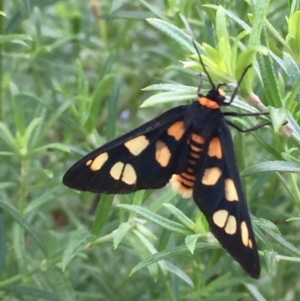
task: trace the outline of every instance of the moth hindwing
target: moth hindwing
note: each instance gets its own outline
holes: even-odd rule
[[[221,244],[240,264],[251,277],[258,278],[260,273],[260,263],[256,243],[236,161],[231,135],[227,123],[233,126],[232,122],[226,120],[220,109],[221,105],[230,105],[237,91],[236,90],[228,103],[219,85],[215,86],[208,75],[212,88],[205,96],[198,92],[198,99],[187,105],[179,106],[169,110],[161,115],[128,133],[104,145],[83,157],[68,170],[63,178],[63,183],[69,187],[79,190],[97,193],[129,193],[137,190],[163,187],[170,180],[174,188],[184,197],[193,197],[197,205],[207,218],[212,232]],[[200,62],[205,72],[207,72],[199,54]]]

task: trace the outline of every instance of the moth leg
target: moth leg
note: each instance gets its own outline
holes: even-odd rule
[[[266,122],[258,124],[257,125],[247,129],[243,129],[231,121],[226,119],[226,123],[230,126],[234,128],[239,131],[244,133],[254,131],[264,127],[265,126],[273,124],[270,122]]]
[[[260,112],[246,113],[230,112],[224,112],[223,115],[228,116],[238,117],[255,116],[264,116],[269,115],[269,112]]]

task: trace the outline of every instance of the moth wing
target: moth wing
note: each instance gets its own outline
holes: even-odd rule
[[[63,178],[63,183],[68,187],[84,191],[111,193],[127,193],[142,189],[158,188],[164,186],[173,174],[180,170],[185,163],[183,158],[187,157],[188,147],[184,140],[187,139],[187,129],[185,128],[184,117],[186,106],[179,106],[170,110],[130,132],[98,148],[85,156],[72,166],[65,174]]]
[[[221,244],[240,264],[253,278],[258,278],[260,273],[260,263],[257,248],[247,204],[237,166],[231,134],[228,127],[224,121],[219,128],[217,133],[210,138],[205,144],[203,153],[196,165],[196,180],[194,185],[193,196],[196,203],[207,219],[212,232]]]

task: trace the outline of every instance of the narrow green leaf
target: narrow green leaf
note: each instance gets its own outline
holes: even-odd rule
[[[150,97],[144,101],[140,107],[142,108],[156,105],[165,103],[192,100],[196,98],[196,87],[195,89],[195,93],[188,94],[184,91],[181,92],[179,91],[165,92],[159,93]]]
[[[258,62],[259,62],[262,79],[263,89],[264,87],[264,93],[268,101],[268,104],[274,107],[278,108],[283,107],[283,102],[282,102],[278,87],[279,86],[276,77],[274,69],[273,63],[270,56],[262,55],[263,54],[258,54]],[[261,38],[262,44],[268,48],[268,46],[269,48],[268,41],[266,30],[264,30],[263,29]]]
[[[166,18],[166,15],[160,10],[158,6],[153,3],[152,5],[151,2],[143,0],[140,0],[141,3],[146,7],[147,7],[147,9],[153,13],[160,19],[162,19],[162,20]]]
[[[155,263],[161,260],[166,260],[179,255],[186,255],[190,254],[190,252],[185,245],[182,245],[159,252],[147,258],[139,263],[132,269],[131,274],[135,273],[137,271],[142,268],[147,267],[147,266]],[[198,251],[204,250],[208,250],[217,248],[221,247],[218,245],[220,244],[200,242],[196,244],[196,246],[195,250],[200,250]]]
[[[293,217],[286,219],[286,222],[289,222],[300,221],[300,217]]]
[[[251,27],[245,22],[236,15],[229,10],[224,9],[225,14],[236,23],[242,27],[243,29],[247,30],[251,30]],[[216,10],[220,9],[219,8],[219,5],[205,4],[203,6],[215,9]]]
[[[300,163],[281,161],[276,160],[274,161],[268,161],[260,163],[253,165],[250,167],[241,172],[242,177],[243,176],[247,176],[254,175],[264,172],[295,172],[299,173],[300,171]]]
[[[285,47],[286,47],[286,43],[285,39],[281,36],[280,32],[278,31],[277,30],[268,20],[265,20],[265,25],[268,30],[269,31],[273,34],[274,38],[282,45]]]
[[[147,20],[150,24],[164,33],[176,41],[184,48],[193,53],[195,52],[194,46],[193,46],[191,41],[192,41],[191,37],[183,31],[177,27],[171,24],[166,22],[159,19],[152,18],[148,18]]]
[[[57,300],[68,301],[73,301],[77,300],[77,297],[69,277],[68,277],[67,273],[64,272],[58,268],[56,268],[52,267],[51,269],[47,270],[47,272],[45,276],[45,282],[49,286],[59,295],[59,299]]]
[[[182,280],[189,285],[189,286],[194,287],[194,285],[190,277],[180,269],[171,263],[166,261],[165,264],[167,271],[168,271],[176,276],[180,279]]]
[[[101,194],[101,198],[97,208],[97,210],[92,229],[92,234],[97,235],[99,235],[103,227],[106,223],[110,215],[114,197],[114,195],[111,195]]]
[[[39,208],[46,204],[47,202],[51,202],[54,199],[63,194],[64,191],[65,193],[65,187],[64,187],[61,185],[53,188],[49,188],[42,193],[38,195],[38,197],[32,199],[30,203],[29,202],[24,210],[24,215],[25,215],[36,212],[40,209]]]
[[[257,287],[249,283],[246,283],[244,284],[249,291],[255,299],[257,301],[267,301],[259,291]]]
[[[4,271],[5,269],[7,258],[7,245],[6,230],[6,226],[4,218],[4,213],[2,209],[0,211],[0,271]]]
[[[292,253],[298,255],[296,256],[300,256],[300,250],[294,246],[286,240],[283,237],[276,233],[271,230],[267,229],[269,228],[264,228],[264,231],[270,236],[277,242],[283,246],[287,250]]]
[[[113,90],[111,96],[108,101],[108,109],[107,107],[108,113],[106,127],[106,137],[108,141],[112,140],[115,136],[115,128],[116,126],[118,102],[120,94],[121,82],[119,78],[116,78]]]
[[[46,144],[40,147],[33,149],[31,153],[37,153],[45,151],[49,149],[59,150],[65,152],[69,153],[70,151],[69,147],[64,143],[61,143],[56,142],[52,143]]]
[[[36,128],[42,121],[42,118],[38,117],[32,120],[26,128],[24,134],[23,144],[22,147],[27,147],[29,144],[29,142],[33,133],[33,132]]]
[[[217,9],[216,18],[216,32],[218,40],[218,49],[220,54],[221,52],[223,61],[229,74],[232,74],[232,59],[231,46],[229,40],[229,34],[227,28],[226,19],[224,10],[222,6],[218,6],[220,7]]]
[[[71,42],[75,42],[78,41],[78,37],[74,35],[75,36],[69,36],[60,38],[56,40],[55,41],[55,42],[46,46],[46,51],[50,53],[58,48],[60,48],[65,45]]]
[[[251,216],[252,221],[253,225],[253,231],[254,229],[255,236],[257,240],[258,241],[262,242],[268,250],[273,250],[273,246],[267,238],[265,234],[262,231],[263,227],[261,230],[256,223],[256,218],[253,218],[253,216]]]
[[[14,136],[11,133],[9,129],[5,123],[0,122],[0,137],[2,137],[5,142],[12,150],[16,150],[18,149],[16,140]]]
[[[261,218],[256,218],[252,221],[254,222],[256,226],[261,227],[259,228],[263,229],[267,228],[274,232],[278,234],[280,234],[279,228],[273,223],[271,221]]]
[[[150,254],[154,254],[158,252],[157,251],[155,247],[149,239],[140,232],[136,230],[131,231],[139,238],[142,243],[146,248],[149,252]]]
[[[102,108],[102,103],[105,98],[110,92],[113,85],[114,79],[115,78],[111,75],[105,75],[97,85],[91,98],[91,103],[89,111],[88,118],[85,124],[85,127],[88,135],[89,135],[96,126],[98,118]]]
[[[16,183],[12,182],[0,182],[0,190],[3,190],[7,188],[12,187],[16,185]]]
[[[13,229],[12,233],[12,244],[17,264],[21,274],[25,274],[28,272],[28,268],[26,264],[26,262],[28,259],[28,254],[26,250],[25,243],[25,233],[24,228],[21,227],[19,223],[14,223],[12,229]]]
[[[271,0],[257,0],[253,5],[254,13],[254,17],[252,21],[252,27],[251,31],[248,45],[255,46],[260,44],[261,35],[268,9],[270,1]]]
[[[148,247],[147,247],[142,243],[141,242],[140,237],[135,234],[137,233],[132,233],[130,231],[126,237],[127,239],[130,243],[139,256],[143,259],[148,258],[149,255],[157,253],[156,252],[154,245],[153,248],[155,251],[151,252],[150,252]],[[147,267],[148,270],[152,277],[156,280],[158,276],[158,268],[159,264],[155,263],[153,264],[149,264]],[[161,270],[165,272],[165,269],[164,268]],[[130,275],[132,275],[132,271],[131,270]]]
[[[88,244],[94,240],[95,240],[95,236],[91,235],[92,234],[87,233],[85,229],[79,229],[67,244],[67,247],[63,254],[63,256],[61,262],[56,265],[61,268],[64,272],[69,263],[74,259],[74,257],[84,250]]]
[[[46,256],[47,254],[47,249],[46,247],[40,238],[36,233],[34,228],[23,218],[11,204],[8,204],[4,202],[0,201],[0,208],[1,208],[7,213],[23,228],[32,236],[37,244],[43,252]]]
[[[36,299],[51,301],[62,301],[64,300],[60,298],[58,294],[35,288],[36,287],[23,286],[15,284],[13,285],[9,285],[2,288],[0,289],[7,292],[9,292],[14,295],[14,294],[18,294],[22,296],[23,299],[33,297]]]
[[[299,11],[300,5],[300,1],[298,0],[291,0],[293,1],[289,1],[290,11],[290,15],[294,14],[298,9]]]
[[[177,208],[171,204],[169,203],[164,203],[163,206],[167,208],[174,216],[178,220],[188,228],[192,230],[196,229],[195,228],[195,223],[190,219],[181,211]]]
[[[299,102],[300,88],[300,77],[298,81],[295,85],[294,84],[290,93],[289,93],[285,99],[286,107],[287,110],[292,110],[293,105],[294,107],[294,102],[296,98]],[[291,113],[293,113],[292,111]]]
[[[249,47],[241,53],[238,57],[238,59],[236,65],[235,75],[237,79],[239,79],[246,68],[254,63],[257,53],[259,53],[263,55],[267,55],[268,54],[268,50],[265,46],[257,45],[259,46]],[[250,94],[252,91],[252,81],[253,81],[252,77],[247,77],[242,81],[241,86],[241,88],[244,93]]]
[[[271,115],[269,115],[272,122],[273,128],[275,133],[277,133],[284,123],[286,122],[288,114],[287,110],[284,108],[279,108],[269,107],[268,110],[270,114]]]
[[[23,41],[32,41],[32,39],[29,35],[21,34],[9,34],[5,35],[0,35],[0,44],[14,43],[26,46],[28,47],[28,45]]]
[[[116,249],[127,233],[131,228],[132,228],[130,223],[126,222],[125,223],[121,223],[117,230],[116,229],[113,241],[114,249]]]
[[[264,253],[264,257],[269,273],[274,274],[275,274],[278,265],[277,254],[278,256],[277,252],[265,250]]]
[[[142,222],[146,222],[144,221],[136,220],[135,228],[146,237],[150,240],[157,240],[157,239],[156,235],[152,232],[152,229],[147,228],[147,225],[148,224]],[[143,225],[145,224],[145,226]]]
[[[183,234],[190,234],[190,233],[187,228],[177,222],[171,221],[140,206],[139,206],[124,204],[117,205],[124,209],[134,212],[152,222],[164,228],[176,233]]]
[[[288,28],[289,32],[288,30],[287,42],[294,56],[299,59],[300,55],[300,34],[299,30],[300,26],[300,11],[297,11],[289,18],[288,23],[289,27]]]
[[[185,239],[185,244],[189,251],[193,254],[194,254],[194,252],[198,238],[201,237],[201,234],[194,234],[192,235],[188,235]]]
[[[56,107],[54,111],[52,107],[46,107],[47,111],[51,113],[50,116],[48,115],[46,120],[43,120],[43,125],[40,132],[41,133],[35,132],[31,138],[31,141],[32,145],[36,145],[37,143],[41,138],[46,136],[49,132],[62,116],[65,111],[69,108],[72,103],[72,100],[65,100],[57,109]],[[45,106],[45,103],[49,102],[47,97],[49,97],[47,93],[45,93],[42,99],[37,99],[33,97],[33,100],[35,100]]]
[[[203,214],[200,210],[198,214],[197,214],[195,226],[196,232],[205,233],[205,235],[207,235],[209,231],[209,225],[207,220],[204,214]]]
[[[300,79],[300,71],[296,62],[291,56],[289,53],[283,52],[283,59],[286,71],[286,73],[289,78],[291,82],[292,87],[299,85]],[[300,100],[300,93],[298,90],[297,97],[298,103]],[[299,58],[300,56],[300,49],[299,51]],[[300,22],[300,17],[299,20]],[[300,33],[300,30],[298,30],[299,31]]]
[[[170,201],[178,197],[178,193],[173,189],[172,190],[171,185],[167,185],[163,190],[161,194],[153,201],[151,203],[148,208],[150,211],[155,212],[156,212],[161,209],[164,203],[172,202]]]
[[[141,90],[146,91],[164,91],[173,92],[177,91],[178,92],[185,92],[187,93],[196,95],[198,89],[193,86],[189,86],[180,84],[155,84],[146,87]]]
[[[13,111],[15,127],[15,131],[21,136],[23,136],[25,131],[26,125],[24,107],[20,105],[20,101],[18,101],[17,97],[13,97],[11,101],[12,107],[13,107]],[[22,100],[23,102],[23,99]]]

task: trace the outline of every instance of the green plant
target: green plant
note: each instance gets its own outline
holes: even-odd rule
[[[4,9],[6,14],[5,25],[2,29],[1,44],[3,55],[0,73],[2,82],[0,126],[0,265],[1,269],[0,294],[2,300],[153,300],[249,300],[297,300],[299,296],[299,237],[298,233],[300,201],[299,184],[299,146],[300,136],[298,107],[300,82],[299,61],[299,1],[238,1],[234,2],[214,1],[101,1],[47,1],[6,1]],[[179,14],[184,14],[193,30],[214,81],[235,82],[242,71],[250,62],[254,62],[254,67],[241,87],[241,93],[234,108],[248,111],[269,109],[273,127],[245,135],[233,131],[237,156],[253,218],[264,268],[260,281],[251,281],[224,251],[220,249],[210,235],[205,221],[192,202],[180,199],[168,186],[159,191],[139,191],[133,195],[101,196],[96,212],[88,213],[96,196],[86,193],[79,194],[62,186],[61,177],[67,168],[86,152],[150,119],[162,110],[194,98],[199,80],[194,73],[201,71],[197,60],[190,58],[194,51]],[[258,120],[254,118],[234,120],[246,128],[256,124]],[[152,107],[137,109],[148,96],[143,105]],[[281,126],[287,118],[289,124]],[[185,61],[182,67],[178,60]]]

